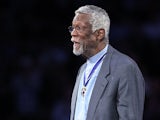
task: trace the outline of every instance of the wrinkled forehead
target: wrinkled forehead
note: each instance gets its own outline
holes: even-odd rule
[[[90,24],[90,19],[91,15],[83,13],[79,13],[75,14],[75,15],[72,22],[73,24],[79,22],[83,23],[84,24]]]

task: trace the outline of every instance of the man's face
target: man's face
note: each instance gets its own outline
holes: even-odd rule
[[[92,32],[92,27],[90,23],[89,22],[89,18],[90,16],[86,14],[79,14],[75,16],[72,22],[72,25],[74,29],[73,30],[71,33],[71,37],[72,36],[71,40],[74,44],[73,45],[73,53],[76,55],[83,55],[87,57],[91,55],[92,53],[92,49],[93,51],[96,47],[98,43],[96,42],[96,38],[94,34],[94,32]]]

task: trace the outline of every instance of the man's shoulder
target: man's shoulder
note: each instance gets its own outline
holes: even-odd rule
[[[133,65],[137,64],[133,58],[126,54],[121,52],[122,51],[120,51],[116,49],[111,46],[110,47],[112,56],[111,61],[116,63],[120,65],[131,65],[135,64]]]

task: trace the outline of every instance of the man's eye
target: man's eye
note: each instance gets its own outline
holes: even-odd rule
[[[78,26],[77,25],[76,30],[79,30],[82,29]]]

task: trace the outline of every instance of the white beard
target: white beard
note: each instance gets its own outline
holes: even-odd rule
[[[80,46],[77,50],[76,48],[77,47],[73,45],[73,54],[75,54],[77,56],[82,55],[84,51],[83,46],[83,44],[80,44]]]

